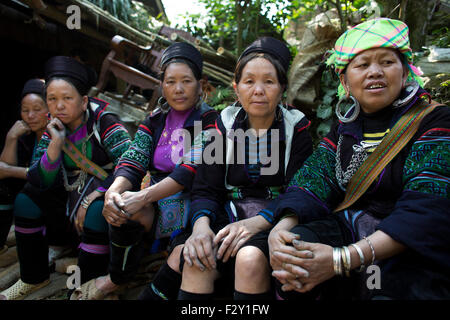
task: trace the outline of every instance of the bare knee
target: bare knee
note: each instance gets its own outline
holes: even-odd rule
[[[154,217],[154,213],[155,215],[153,204],[149,204],[143,208],[135,214],[131,216],[131,220],[133,220],[138,222],[143,225],[146,232],[150,232],[153,223]]]
[[[211,270],[205,269],[207,270],[202,271],[195,265],[190,266],[185,262],[183,266],[182,278],[181,289],[188,292],[206,294],[214,292],[214,280],[218,277],[218,273],[216,269]]]
[[[270,269],[268,260],[262,251],[256,247],[251,246],[247,246],[240,249],[236,257],[235,270],[235,288],[237,291],[249,293],[259,293],[268,291],[270,287]]]
[[[185,245],[179,245],[175,247],[168,258],[167,263],[171,269],[177,272],[177,273],[181,273],[180,270],[179,265],[180,267],[180,255],[184,246]]]

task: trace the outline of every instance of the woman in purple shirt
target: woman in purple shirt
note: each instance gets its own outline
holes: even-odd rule
[[[122,156],[115,170],[115,180],[106,193],[103,214],[110,226],[111,242],[111,261],[108,275],[94,279],[82,286],[80,292],[92,292],[86,299],[102,299],[128,281],[135,273],[142,255],[144,234],[150,232],[154,219],[158,219],[155,236],[157,244],[166,244],[168,240],[182,228],[187,220],[191,184],[196,172],[196,164],[180,160],[190,150],[185,150],[183,139],[187,139],[202,131],[213,127],[218,113],[201,100],[202,89],[201,80],[203,60],[201,55],[195,47],[185,43],[175,43],[164,51],[161,61],[161,81],[162,97],[159,101],[159,107],[154,111],[140,124],[131,147]],[[151,182],[149,187],[141,189],[141,183],[148,170],[150,172]],[[180,136],[179,132],[184,132],[185,136]]]

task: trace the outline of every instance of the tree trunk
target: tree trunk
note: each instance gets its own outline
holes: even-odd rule
[[[331,1],[331,2],[336,8],[338,12],[339,18],[340,20],[341,32],[345,32],[346,30],[346,23],[345,18],[343,15],[341,4],[340,0],[334,0],[336,1]]]
[[[400,1],[401,0],[376,0],[376,2],[380,5],[381,9],[381,17],[397,18],[398,16],[398,11],[396,11],[400,8],[395,8],[399,5]]]
[[[399,19],[403,21],[408,25],[409,29],[410,44],[413,51],[421,50],[426,43],[427,28],[438,1],[439,0],[431,0],[427,1],[419,0],[375,0],[380,5],[382,10],[381,15],[384,17],[389,17],[395,19]]]
[[[410,42],[412,50],[415,51],[422,50],[422,48],[426,43],[427,28],[437,4],[438,0],[423,1],[421,0],[409,0],[406,7],[405,21],[408,26],[410,30]]]

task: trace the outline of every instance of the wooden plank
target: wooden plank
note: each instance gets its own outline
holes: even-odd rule
[[[43,300],[54,295],[63,290],[67,289],[66,283],[68,276],[63,274],[57,273],[55,272],[50,275],[50,284],[33,293],[24,299],[25,300]]]
[[[8,288],[18,280],[20,276],[20,270],[19,261],[3,270],[0,274],[0,290],[3,290]]]

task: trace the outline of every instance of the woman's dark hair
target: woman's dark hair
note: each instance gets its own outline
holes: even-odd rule
[[[63,80],[67,82],[73,86],[81,96],[85,96],[87,95],[89,90],[88,86],[84,83],[74,78],[69,77],[65,77],[55,76],[46,81],[46,83],[44,89],[44,97],[46,100],[47,94],[47,89],[51,82],[55,80]]]
[[[275,68],[277,73],[277,77],[280,84],[284,89],[283,90],[284,92],[287,88],[288,80],[287,76],[287,72],[284,68],[280,62],[271,55],[266,53],[252,52],[245,56],[240,60],[238,62],[235,69],[234,76],[234,80],[237,85],[240,82],[242,75],[243,70],[248,62],[254,59],[259,57],[264,58],[270,62]]]
[[[161,71],[159,75],[159,80],[163,81],[165,76],[165,72],[168,66],[172,63],[183,63],[187,65],[191,70],[193,74],[197,81],[201,80],[202,75],[198,68],[190,61],[186,59],[179,58],[175,58],[173,59],[168,61],[168,62],[161,66]]]

